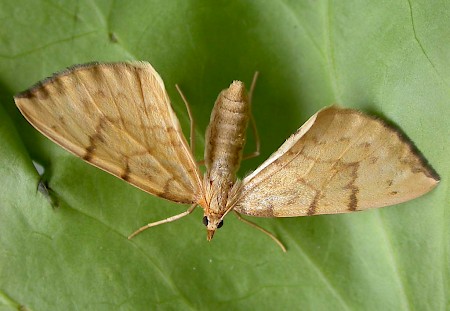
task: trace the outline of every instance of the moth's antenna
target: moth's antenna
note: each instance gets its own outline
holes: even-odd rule
[[[186,98],[179,87],[178,84],[175,84],[175,86],[182,99],[185,104],[188,114],[190,121],[190,147],[193,154],[194,156],[195,154],[195,124],[193,115],[188,102]]]

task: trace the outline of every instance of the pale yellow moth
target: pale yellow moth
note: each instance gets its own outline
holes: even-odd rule
[[[247,126],[251,117],[250,102],[243,83],[237,80],[220,93],[214,107],[206,134],[205,158],[206,172],[203,176],[182,131],[178,120],[172,108],[162,80],[150,64],[143,62],[100,64],[96,63],[74,66],[41,82],[15,97],[15,101],[22,114],[37,130],[75,155],[149,193],[174,202],[192,205],[187,211],[140,228],[132,236],[152,226],[173,221],[191,213],[198,204],[204,209],[203,221],[207,229],[207,239],[211,240],[217,228],[222,226],[224,217],[231,211],[235,212],[239,219],[256,226],[240,216],[242,214],[259,217],[287,217],[345,213],[396,204],[419,197],[434,188],[440,177],[422,158],[403,135],[380,120],[355,110],[331,106],[317,112],[259,167],[241,181],[235,177],[241,161]],[[257,227],[272,237],[285,250],[283,245],[271,234]],[[193,144],[193,131],[191,126],[191,149]]]

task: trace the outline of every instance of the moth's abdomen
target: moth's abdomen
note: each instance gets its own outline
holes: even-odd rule
[[[212,112],[210,122],[206,134],[205,159],[205,163],[209,176],[222,176],[234,182],[236,173],[239,167],[245,142],[245,136],[248,123],[250,116],[250,106],[244,84],[239,81],[234,81],[228,89],[222,91],[219,95]]]

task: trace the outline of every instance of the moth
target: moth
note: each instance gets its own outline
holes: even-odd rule
[[[150,227],[176,220],[189,214],[199,205],[204,211],[203,222],[207,230],[207,239],[211,240],[227,214],[233,212],[243,221],[256,225],[242,218],[241,214],[259,217],[290,217],[353,212],[405,202],[427,193],[437,185],[439,177],[404,136],[381,120],[355,110],[332,106],[324,108],[312,116],[265,161],[254,171],[240,181],[236,175],[242,158],[251,111],[249,96],[243,83],[237,80],[220,93],[215,103],[207,130],[204,157],[206,171],[203,175],[193,155],[193,122],[191,122],[191,147],[187,142],[171,104],[162,79],[150,64],[145,62],[117,63],[93,63],[74,66],[47,79],[14,97],[15,102],[24,117],[39,131],[53,141],[85,161],[153,195],[178,203],[191,205],[185,212],[142,227],[129,238]],[[285,250],[284,246],[271,234],[259,227],[270,236]]]

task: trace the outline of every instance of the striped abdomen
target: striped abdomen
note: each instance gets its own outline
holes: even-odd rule
[[[211,209],[219,211],[225,208],[226,203],[229,191],[236,180],[236,173],[239,168],[245,143],[246,130],[250,117],[250,108],[244,84],[239,81],[234,81],[228,89],[222,91],[219,95],[212,112],[206,135],[205,158],[205,163],[207,170],[206,177],[211,187]]]

